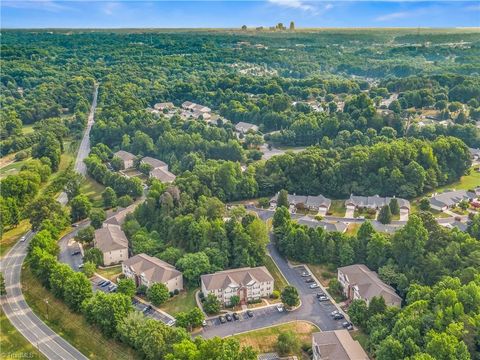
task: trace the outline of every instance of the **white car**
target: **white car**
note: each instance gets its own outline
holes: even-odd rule
[[[278,312],[282,312],[284,311],[284,307],[283,304],[278,304],[276,307],[278,311]]]
[[[176,321],[177,320],[171,320],[167,322],[167,326],[170,326],[171,327],[175,325]]]
[[[24,242],[26,240],[26,236],[22,236],[20,239],[20,242]]]
[[[314,283],[309,286],[312,290],[313,289],[319,288],[319,285],[315,283]]]

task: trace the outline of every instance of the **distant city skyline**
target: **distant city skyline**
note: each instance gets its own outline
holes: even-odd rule
[[[290,0],[236,1],[96,1],[83,0],[79,1],[33,0],[3,0],[1,4],[1,28],[239,28],[243,25],[250,27],[269,27],[281,22],[288,27],[289,21],[294,21],[297,28],[350,27],[434,27],[440,28],[459,27],[480,27],[480,3],[476,1],[316,1]]]

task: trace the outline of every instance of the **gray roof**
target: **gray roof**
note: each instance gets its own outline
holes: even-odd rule
[[[176,176],[172,173],[162,168],[155,168],[150,172],[150,176],[159,180],[164,183],[166,183],[173,182],[176,178]]]
[[[434,196],[429,199],[430,204],[434,206],[442,207],[446,206],[449,207],[457,204],[463,200],[471,200],[476,197],[475,193],[464,190],[459,190],[455,191],[449,191],[438,194]]]
[[[143,274],[146,279],[151,282],[160,283],[164,283],[182,274],[181,272],[177,270],[174,266],[154,257],[152,257],[146,254],[138,254],[134,256],[123,262],[124,265],[130,267],[137,275]]]
[[[154,106],[155,109],[157,110],[170,109],[174,108],[174,104],[171,102],[164,102],[162,103],[156,103]]]
[[[288,197],[287,197],[289,204],[294,205],[302,204],[308,207],[319,207],[321,206],[329,208],[331,204],[331,200],[327,198],[322,195],[314,196],[306,196],[302,195],[288,194]],[[279,192],[275,196],[270,199],[270,202],[276,202],[278,199]]]
[[[244,286],[253,281],[261,283],[275,280],[273,278],[265,266],[252,268],[248,267],[222,271],[211,274],[202,275],[201,280],[207,290],[224,289],[230,285],[237,286]]]
[[[342,233],[346,231],[348,225],[340,221],[331,222],[323,221],[319,221],[312,218],[308,216],[305,216],[297,220],[298,225],[305,225],[309,227],[316,228],[321,227],[325,230],[329,232],[337,231]]]
[[[386,205],[388,205],[393,198],[391,197],[380,197],[379,195],[369,196],[356,196],[352,194],[349,199],[346,200],[345,203],[347,205],[351,204],[357,207],[373,207],[380,208]],[[410,203],[408,200],[400,198],[396,198],[400,208],[404,207],[410,209]]]
[[[479,157],[480,155],[480,149],[470,148],[469,149],[470,154],[472,157],[475,156]]]
[[[99,249],[103,252],[107,252],[111,251],[124,249],[128,249],[128,241],[124,233],[119,225],[111,224],[105,224],[102,228],[95,230],[94,237],[94,241],[95,247]]]
[[[116,156],[123,160],[123,161],[134,160],[136,159],[136,156],[133,154],[123,150],[120,150],[113,154]]]
[[[254,132],[258,131],[259,127],[256,125],[249,123],[244,122],[240,122],[235,125],[235,129],[240,132],[248,132],[249,130],[256,131]]]
[[[338,271],[346,275],[350,284],[358,286],[360,297],[369,301],[376,296],[382,296],[385,300],[387,304],[397,304],[400,306],[402,299],[395,291],[394,288],[386,284],[379,278],[377,273],[368,269],[368,267],[362,264],[356,264],[338,268]]]
[[[319,332],[312,334],[312,350],[320,360],[369,360],[368,356],[358,341],[353,340],[348,330],[336,330],[332,331]]]
[[[164,162],[160,160],[150,157],[146,156],[148,157],[144,157],[141,161],[143,163],[145,163],[151,166],[152,168],[153,169],[165,167],[168,169],[168,165]]]

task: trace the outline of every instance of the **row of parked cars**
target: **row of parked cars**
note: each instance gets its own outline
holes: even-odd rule
[[[117,285],[108,280],[103,280],[97,283],[97,285],[105,291],[108,292],[116,292],[117,290]]]
[[[219,322],[223,324],[227,322],[236,321],[240,319],[240,315],[236,312],[232,314],[228,314],[219,316]],[[247,310],[246,313],[249,318],[252,318],[254,315],[253,311],[249,310]]]

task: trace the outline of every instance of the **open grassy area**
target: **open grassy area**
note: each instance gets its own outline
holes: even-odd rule
[[[197,305],[195,299],[195,292],[199,290],[197,287],[192,289],[187,289],[181,292],[177,295],[170,299],[161,306],[160,309],[166,312],[171,315],[175,316],[179,312],[186,312],[198,306]]]
[[[45,289],[33,275],[28,266],[24,266],[22,272],[22,283],[24,295],[27,302],[35,313],[55,331],[69,342],[90,359],[104,359],[108,360],[125,359],[139,359],[140,357],[131,349],[112,339],[106,338],[99,330],[87,323],[85,319],[82,315],[71,312],[65,304],[53,296],[49,291]],[[48,310],[45,300],[48,299]]]
[[[310,269],[313,274],[320,282],[323,286],[328,287],[330,280],[337,277],[336,272],[332,271],[332,269],[325,265],[312,264],[308,264],[309,269]]]
[[[241,346],[251,346],[260,353],[276,352],[276,346],[278,335],[287,331],[291,331],[295,333],[302,345],[311,346],[311,334],[320,330],[316,326],[310,323],[301,321],[296,321],[264,329],[257,330],[233,336],[240,342]],[[296,354],[299,358],[303,358],[301,352]]]
[[[350,333],[353,339],[359,342],[362,347],[367,353],[370,357],[371,358],[373,358],[371,353],[370,355],[367,350],[368,339],[368,335],[367,335],[361,330],[353,330],[355,331],[351,331]]]
[[[336,216],[340,217],[344,217],[345,215],[346,209],[345,204],[345,200],[332,200],[331,205],[328,211],[328,215]]]
[[[7,231],[5,231],[1,238],[0,243],[0,257],[7,253],[12,246],[17,242],[17,240],[29,230],[31,226],[28,220],[22,220],[17,226]]]
[[[59,167],[59,171],[65,170],[68,166],[70,163],[75,161],[76,154],[78,149],[79,143],[78,141],[66,140],[64,142],[64,152],[62,153],[60,162]]]
[[[475,171],[474,167],[471,167],[469,175],[462,176],[459,181],[437,188],[434,192],[441,192],[447,190],[452,189],[461,190],[459,189],[467,190],[472,189],[480,185],[480,172]]]
[[[21,333],[19,333],[9,321],[1,308],[0,309],[0,359],[19,359],[23,358],[32,359],[47,359],[38,350],[25,339]]]
[[[92,203],[94,207],[103,207],[102,197],[101,195],[105,188],[103,185],[97,182],[87,175],[80,188],[81,193],[87,195]]]
[[[22,129],[22,133],[25,134],[33,133],[34,131],[33,126],[35,125],[33,124],[29,124],[27,125],[23,125]]]
[[[347,228],[346,233],[348,235],[356,235],[361,225],[360,223],[350,223]]]
[[[266,256],[265,259],[265,265],[268,270],[272,275],[274,279],[275,283],[274,288],[275,290],[282,291],[284,287],[286,287],[288,284],[286,280],[283,276],[278,268],[270,256]]]
[[[115,266],[104,269],[99,268],[97,269],[97,273],[106,278],[110,280],[116,280],[117,276],[121,274],[122,272],[122,266],[120,265],[116,266]]]
[[[12,160],[6,162],[6,165],[0,168],[0,179],[8,176],[9,175],[13,175],[19,172],[20,168],[28,161],[32,158],[28,158],[20,161],[9,162]]]

